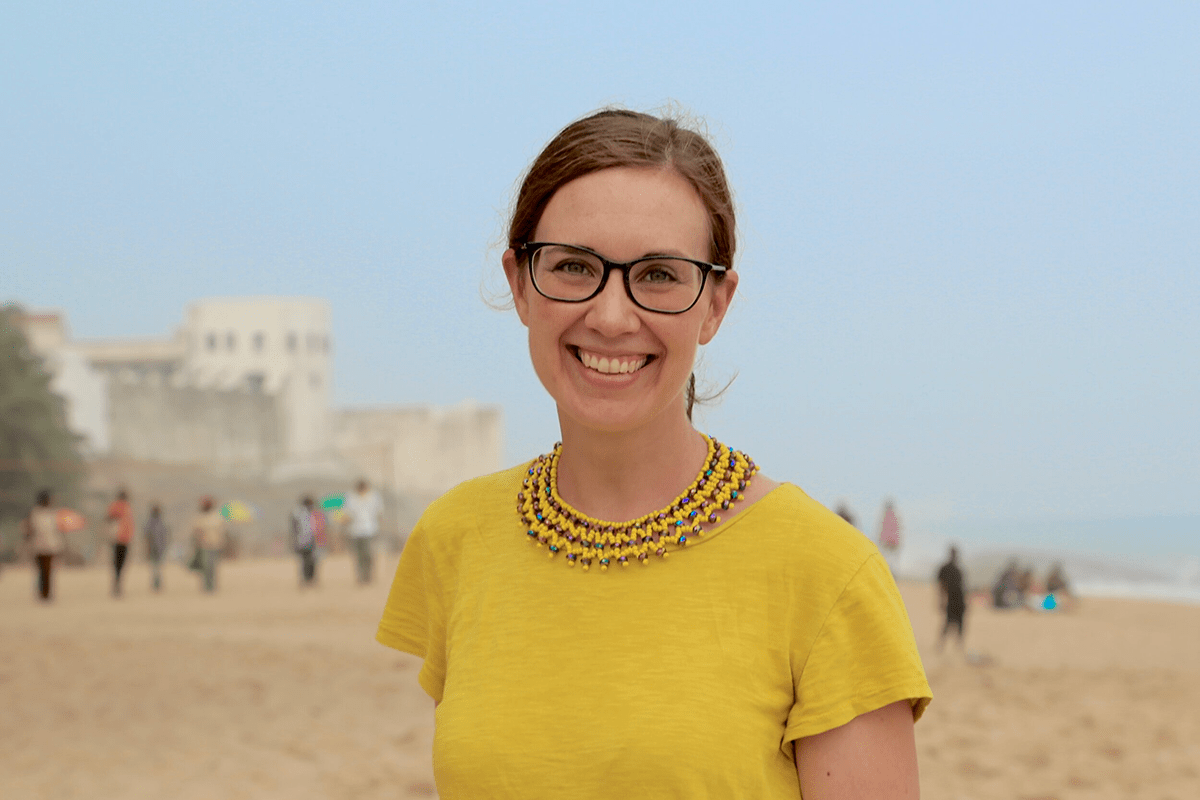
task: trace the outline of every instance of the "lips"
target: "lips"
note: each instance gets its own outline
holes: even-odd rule
[[[587,368],[603,374],[629,374],[639,370],[655,357],[648,354],[631,354],[607,355],[590,352],[577,347],[572,348],[577,359]]]

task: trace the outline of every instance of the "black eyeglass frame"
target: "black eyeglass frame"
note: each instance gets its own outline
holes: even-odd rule
[[[692,309],[702,296],[710,272],[715,271],[722,275],[731,271],[728,267],[679,256],[662,254],[645,256],[626,262],[612,261],[591,249],[577,245],[553,242],[526,242],[514,249],[524,254],[531,283],[540,295],[556,302],[575,303],[587,302],[601,293],[606,285],[611,271],[615,269],[622,272],[624,286],[627,296],[637,307],[653,313],[670,314],[682,314]],[[630,284],[630,270],[637,264],[665,258],[692,263],[701,270],[702,278],[696,297],[689,306],[681,310],[671,311],[647,307],[638,301],[633,295]],[[603,269],[601,280],[594,292],[586,297],[578,299],[565,299],[548,295],[539,287],[533,273],[532,265],[534,253],[544,247],[562,247],[580,251],[595,257],[601,262]]]

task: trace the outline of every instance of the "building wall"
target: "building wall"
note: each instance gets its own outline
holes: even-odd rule
[[[56,313],[28,315],[25,324],[32,343],[54,374],[55,389],[67,399],[72,428],[88,437],[92,455],[185,465],[279,481],[311,475],[363,475],[390,492],[413,497],[431,498],[472,477],[502,468],[502,416],[499,408],[466,403],[448,408],[418,406],[336,411],[330,410],[331,368],[330,310],[326,301],[310,298],[208,298],[189,305],[186,321],[174,335],[155,339],[71,341],[64,316]]]
[[[282,440],[280,414],[274,397],[241,389],[225,390],[113,379],[109,383],[109,414],[108,427],[111,453],[125,458],[170,464],[200,465],[217,472],[262,475],[280,458]]]
[[[499,407],[465,403],[447,408],[422,406],[345,410],[336,413],[335,448],[342,459],[373,482],[397,493],[435,497],[467,479],[499,470],[502,465],[502,414]]]
[[[91,455],[101,455],[107,453],[111,446],[109,434],[109,378],[103,371],[96,369],[80,350],[70,345],[64,345],[57,352],[57,367],[52,379],[51,388],[65,400],[69,427],[76,433],[84,437],[87,452]]]
[[[327,301],[312,298],[254,297],[206,299],[190,304],[182,334],[186,343],[185,371],[188,384],[224,389],[240,388],[279,396],[283,425],[283,449],[288,458],[317,458],[329,452],[331,444],[330,400],[331,360],[330,311]]]

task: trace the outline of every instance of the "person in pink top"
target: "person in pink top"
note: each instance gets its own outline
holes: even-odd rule
[[[128,552],[129,545],[132,539],[135,525],[133,513],[126,490],[122,488],[117,492],[116,497],[109,507],[106,514],[109,536],[113,546],[113,556],[114,578],[112,588],[112,595],[118,598],[121,594],[121,576]]]

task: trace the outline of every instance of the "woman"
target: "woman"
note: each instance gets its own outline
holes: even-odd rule
[[[113,581],[111,591],[113,597],[122,596],[122,573],[127,557],[129,547],[134,531],[134,516],[126,489],[120,489],[107,509],[106,517],[113,555]]]
[[[52,582],[54,561],[66,550],[66,540],[60,529],[58,519],[58,510],[52,507],[52,494],[47,488],[37,492],[35,504],[23,522],[24,537],[33,554],[38,571],[38,594],[41,601],[49,603],[53,598],[53,587]]]
[[[562,445],[533,463],[465,483],[429,506],[405,547],[379,630],[379,641],[425,659],[418,679],[437,704],[433,768],[443,798],[756,797],[816,799],[917,797],[913,724],[930,697],[905,610],[880,554],[863,536],[791,485],[769,480],[745,456],[700,434],[691,425],[696,350],[716,335],[737,285],[733,205],[720,160],[702,137],[670,121],[628,111],[602,111],[566,127],[535,160],[518,193],[503,264],[538,377],[557,404]]]

